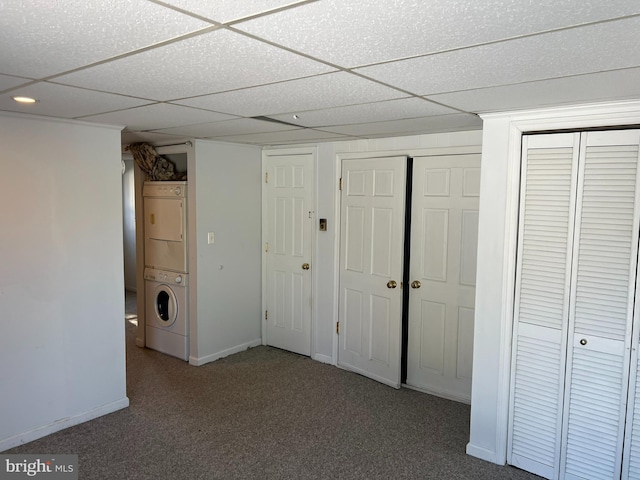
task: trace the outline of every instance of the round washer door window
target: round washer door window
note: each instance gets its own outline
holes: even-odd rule
[[[177,317],[178,309],[176,298],[174,293],[167,285],[159,285],[155,291],[155,311],[158,321],[165,327],[171,326],[175,321]]]

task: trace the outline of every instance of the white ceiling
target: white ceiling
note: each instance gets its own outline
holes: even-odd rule
[[[266,145],[391,136],[482,128],[478,113],[577,103],[640,99],[640,2],[636,0],[449,0],[445,1],[405,0],[221,0],[205,2],[198,0],[0,0],[0,110],[27,113],[125,126],[122,143],[145,141],[160,144],[179,142],[187,138],[206,138]],[[11,98],[20,95],[38,98],[34,105],[20,105]]]

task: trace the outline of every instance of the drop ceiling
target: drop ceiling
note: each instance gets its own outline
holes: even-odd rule
[[[125,126],[122,143],[145,141],[160,145],[198,138],[264,145],[305,143],[477,129],[482,128],[479,113],[568,104],[640,99],[640,3],[636,0],[536,0],[457,0],[437,1],[381,0],[243,0],[204,1],[198,0],[9,0],[0,2],[0,110]],[[24,105],[12,101],[17,95],[37,98],[36,104]]]

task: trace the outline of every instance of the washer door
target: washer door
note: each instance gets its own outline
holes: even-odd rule
[[[167,285],[162,284],[156,287],[154,295],[155,301],[154,299],[155,312],[157,321],[164,327],[170,327],[176,321],[178,312],[178,307],[175,295],[171,288]]]

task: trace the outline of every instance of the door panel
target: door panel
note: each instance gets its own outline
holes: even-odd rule
[[[342,366],[397,388],[400,384],[402,294],[401,286],[403,266],[404,212],[406,178],[406,156],[385,158],[344,160],[342,166],[343,190],[341,200],[341,240],[339,317],[340,333],[338,363]]]
[[[516,278],[508,452],[508,463],[549,479],[557,479],[559,472],[564,383],[570,288],[577,171],[580,134],[567,134],[523,136],[520,205],[520,218]]]
[[[451,155],[440,157],[414,157],[412,199],[410,276],[411,288],[409,304],[409,337],[407,357],[407,384],[431,392],[464,401],[470,401],[472,350],[478,215],[480,155]]]
[[[265,335],[267,344],[304,355],[311,355],[311,311],[312,307],[311,292],[312,207],[313,191],[313,158],[311,154],[268,156],[264,159],[267,182],[265,186],[265,202],[267,206],[266,238],[266,304],[267,314]]]
[[[605,479],[620,478],[629,369],[638,241],[638,196],[637,176],[640,134],[635,130],[615,132],[588,132],[582,134],[578,186],[578,196],[572,283],[574,287],[570,303],[568,361],[565,395],[563,450],[561,469],[567,479]]]

